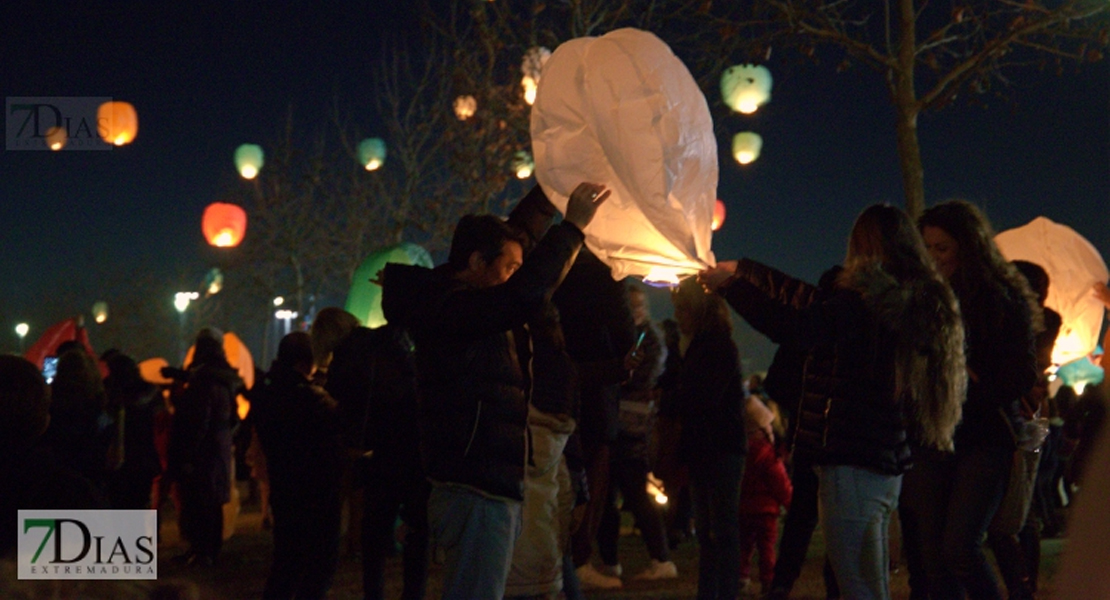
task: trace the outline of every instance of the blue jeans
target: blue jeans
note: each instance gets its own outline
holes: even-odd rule
[[[916,458],[914,466],[906,475],[901,507],[917,523],[929,597],[935,600],[962,599],[966,596],[976,600],[1001,600],[997,579],[985,555],[983,543],[988,528],[1005,492],[1013,458],[1013,450],[1005,447],[978,446],[958,449],[954,456],[927,452]]]
[[[734,600],[739,592],[740,537],[739,532],[739,492],[745,466],[745,456],[740,454],[721,454],[689,465],[690,479],[695,514],[696,532],[699,545],[699,570],[697,600]]]
[[[504,594],[515,542],[521,531],[521,503],[498,500],[484,496],[466,487],[434,483],[428,503],[428,520],[435,544],[445,553],[444,587],[443,598],[447,600],[501,600]]]
[[[882,474],[864,468],[845,465],[818,466],[821,522],[826,541],[827,552],[843,597],[855,600],[890,598],[888,532],[892,515],[897,506],[903,476]]]

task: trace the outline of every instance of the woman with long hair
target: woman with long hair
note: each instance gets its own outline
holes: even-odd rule
[[[844,267],[836,278],[835,289],[804,307],[791,302],[806,285],[755,261],[723,262],[699,275],[704,286],[723,295],[748,322],[775,342],[808,349],[797,427],[792,442],[795,455],[817,466],[819,482],[819,500],[828,553],[844,598],[889,598],[887,530],[900,493],[902,475],[910,465],[910,442],[950,452],[966,384],[962,330],[957,301],[931,265],[920,236],[903,210],[878,204],[864,210],[856,220],[850,236]]]
[[[1002,256],[993,240],[994,234],[985,216],[971,203],[953,199],[927,209],[918,222],[929,253],[959,299],[966,334],[968,387],[963,419],[956,432],[954,456],[921,450],[914,470],[906,477],[902,519],[919,537],[928,595],[935,600],[955,598],[1001,599],[997,581],[983,551],[982,540],[1005,493],[1016,446],[1015,431],[1020,422],[1019,403],[1038,379],[1035,337],[1043,318],[1034,293],[1015,267]],[[913,589],[915,597],[925,590]]]
[[[720,297],[707,295],[691,277],[681,284],[672,296],[675,317],[681,336],[679,346],[681,359],[674,401],[680,427],[678,460],[688,468],[699,550],[698,600],[734,600],[739,592],[739,491],[744,469],[747,447],[744,418],[745,397],[738,350],[731,336],[731,318],[726,304]]]

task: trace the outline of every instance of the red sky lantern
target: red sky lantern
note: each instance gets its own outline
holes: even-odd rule
[[[718,231],[724,223],[726,215],[726,208],[724,202],[717,198],[714,208],[711,225],[711,231]]]
[[[205,209],[202,220],[202,229],[209,244],[218,247],[235,247],[241,242],[245,233],[247,222],[247,215],[241,207],[233,204],[216,202],[210,205]]]

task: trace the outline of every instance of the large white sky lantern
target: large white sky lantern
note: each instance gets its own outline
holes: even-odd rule
[[[722,75],[720,83],[723,101],[726,105],[736,111],[746,114],[754,113],[763,104],[769,101],[772,83],[771,73],[766,67],[759,65],[744,64],[731,66]]]
[[[1040,216],[1026,225],[999,233],[994,240],[1007,260],[1024,260],[1043,266],[1051,279],[1046,305],[1061,314],[1063,324],[1054,349],[1052,359],[1055,364],[1062,365],[1090,354],[1098,344],[1105,307],[1093,294],[1092,289],[1097,282],[1106,282],[1110,277],[1106,264],[1096,248],[1071,228]]]
[[[762,146],[762,137],[753,132],[742,132],[736,134],[733,138],[732,145],[732,149],[734,157],[740,164],[744,165],[749,164],[758,158],[761,152]]]
[[[532,112],[531,129],[536,178],[549,198],[564,213],[569,194],[583,181],[605,184],[613,191],[585,231],[587,246],[611,268],[614,279],[635,275],[649,281],[673,283],[716,262],[711,251],[711,224],[718,180],[717,147],[707,102],[687,69],[664,42],[647,32],[626,27],[599,38],[577,38],[560,45],[547,62]]]

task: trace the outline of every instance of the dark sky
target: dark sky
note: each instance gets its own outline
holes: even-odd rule
[[[231,1],[210,9],[185,3],[8,3],[0,11],[0,88],[5,96],[109,96],[132,102],[139,112],[140,134],[132,145],[106,152],[2,152],[0,164],[0,351],[16,349],[15,323],[26,320],[33,327],[27,343],[52,322],[85,311],[138,271],[200,279],[210,256],[199,229],[200,213],[237,179],[231,157],[236,145],[273,139],[291,105],[298,120],[323,125],[335,98],[354,111],[369,107],[370,73],[385,38],[412,20],[401,2]],[[726,123],[730,131],[755,130],[764,137],[763,155],[754,163],[742,168],[722,151],[719,195],[729,206],[728,220],[713,242],[718,259],[750,256],[812,281],[842,256],[851,222],[862,208],[874,202],[902,203],[891,112],[879,76],[860,67],[838,75],[826,66],[784,66],[772,61],[774,98],[753,117],[731,116]],[[1076,228],[1106,255],[1110,250],[1110,62],[1065,68],[1065,75],[1015,70],[1008,99],[988,98],[986,107],[959,104],[919,119],[928,202],[959,196],[980,203],[1000,231],[1043,215]],[[753,368],[765,368],[769,346],[747,332],[742,335]],[[657,313],[667,312],[666,294],[656,295]]]

